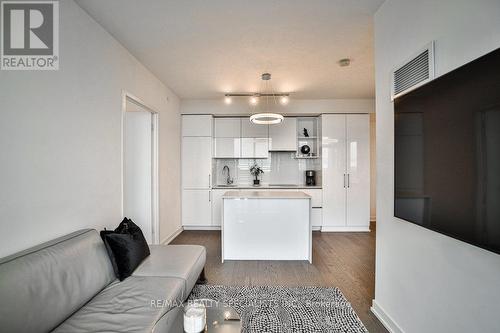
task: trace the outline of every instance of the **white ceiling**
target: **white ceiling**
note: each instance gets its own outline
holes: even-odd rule
[[[329,98],[372,98],[374,94],[373,15],[384,0],[157,0],[77,0],[78,4],[85,10],[182,99],[219,98],[226,92],[251,92],[260,90],[260,74],[267,71],[273,74],[272,82],[276,91],[293,92],[292,98],[310,99]],[[339,67],[337,61],[345,56],[352,59],[351,67]]]

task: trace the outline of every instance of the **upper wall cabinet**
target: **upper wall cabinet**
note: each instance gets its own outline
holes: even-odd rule
[[[240,118],[215,118],[214,122],[215,132],[214,137],[219,138],[240,138],[241,134],[241,127]]]
[[[212,137],[213,122],[212,124],[213,119],[211,115],[182,115],[182,136],[201,137]]]
[[[297,118],[292,118],[286,117],[281,124],[271,125],[269,127],[269,151],[296,151],[297,149],[296,135],[297,131]]]
[[[262,125],[251,123],[248,117],[244,117],[246,118],[240,118],[241,122],[241,137],[244,138],[268,138],[268,130],[269,126],[267,125]]]

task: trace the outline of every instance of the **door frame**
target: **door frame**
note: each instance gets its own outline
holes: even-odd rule
[[[151,206],[152,240],[153,244],[160,244],[159,215],[159,154],[158,144],[159,138],[159,112],[136,96],[122,89],[121,122],[121,212],[122,220],[124,217],[124,170],[125,138],[125,120],[127,100],[143,108],[151,113],[152,147],[151,153],[152,159],[151,163],[152,169],[152,182],[151,187],[152,191],[151,196]]]

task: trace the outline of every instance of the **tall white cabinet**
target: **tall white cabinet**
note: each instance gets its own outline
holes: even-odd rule
[[[323,190],[322,231],[369,231],[370,213],[370,145],[369,114],[327,114],[322,116],[322,184]]]
[[[211,115],[184,115],[182,118],[182,151],[181,155],[182,163],[182,223],[184,227],[194,227],[211,225],[211,215],[212,207],[211,199],[212,157],[212,138],[213,120]]]

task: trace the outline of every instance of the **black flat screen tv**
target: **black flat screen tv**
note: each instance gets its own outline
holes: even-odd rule
[[[396,217],[488,250],[500,254],[500,48],[397,98],[394,102],[395,114],[395,190],[394,213]]]

